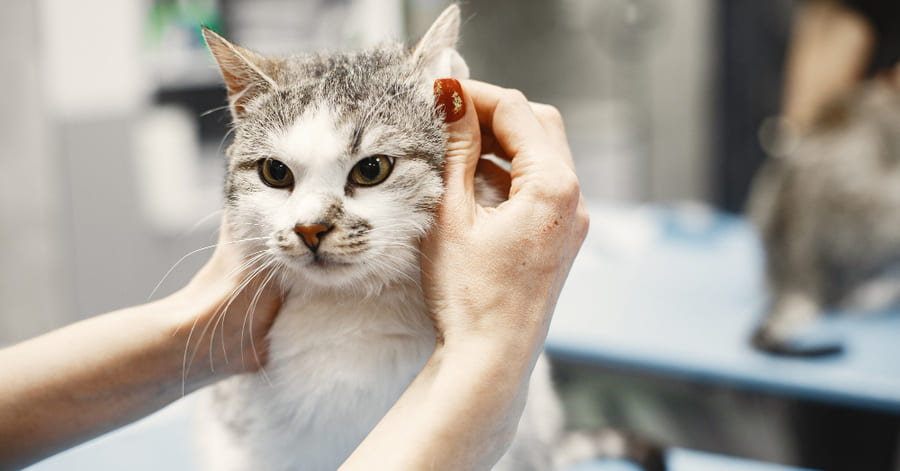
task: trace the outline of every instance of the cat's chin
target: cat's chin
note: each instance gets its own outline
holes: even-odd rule
[[[354,263],[335,259],[332,257],[313,255],[306,265],[321,270],[338,270],[357,265]]]
[[[359,264],[329,257],[315,255],[301,260],[295,261],[294,265],[297,271],[301,272],[307,276],[319,279],[325,284],[329,284],[346,277],[353,278],[356,273],[366,271]]]
[[[287,265],[288,269],[294,276],[292,277],[298,285],[302,285],[304,290],[317,289],[328,291],[360,291],[364,294],[370,295],[377,294],[385,286],[396,282],[383,274],[374,274],[371,267],[367,264],[324,257],[310,257],[303,260],[294,260]]]

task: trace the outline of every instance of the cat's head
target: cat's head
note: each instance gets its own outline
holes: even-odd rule
[[[459,9],[455,5],[445,10],[415,47],[410,50],[397,43],[359,52],[278,57],[266,57],[232,44],[210,30],[203,30],[206,41],[217,61],[226,85],[234,129],[233,142],[228,149],[225,213],[232,235],[249,259],[275,263],[287,278],[314,287],[356,287],[371,291],[395,280],[418,280],[418,241],[430,226],[443,191],[441,173],[447,138],[440,110],[434,111],[433,80],[444,77],[466,78],[469,70],[455,49],[459,26]]]

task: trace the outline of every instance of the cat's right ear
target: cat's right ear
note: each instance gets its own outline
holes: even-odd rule
[[[422,76],[429,89],[435,80],[441,78],[448,78],[465,79],[469,78],[469,70],[465,62],[456,49],[460,26],[460,10],[457,4],[450,4],[429,28],[423,37],[415,46],[412,51],[413,60],[417,62],[422,71]]]
[[[231,43],[216,33],[204,26],[202,32],[207,45],[217,62],[228,92],[228,97],[232,115],[234,119],[239,119],[243,114],[247,103],[253,98],[265,92],[276,88],[276,83],[263,70],[266,58],[259,54]]]

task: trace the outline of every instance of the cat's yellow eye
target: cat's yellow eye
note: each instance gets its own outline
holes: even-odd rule
[[[294,178],[292,173],[285,163],[278,160],[269,158],[259,160],[258,166],[259,174],[262,181],[268,186],[276,188],[285,188],[294,184]]]
[[[370,186],[378,184],[384,181],[390,174],[393,168],[394,162],[393,158],[382,155],[375,155],[377,156],[368,157],[361,160],[355,165],[350,174],[349,178],[352,183],[362,186]]]

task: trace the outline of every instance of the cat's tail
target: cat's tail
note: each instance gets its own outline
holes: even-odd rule
[[[600,428],[595,430],[585,431],[574,431],[567,433],[555,451],[555,470],[566,469],[577,463],[597,459],[623,459],[635,463],[645,471],[663,471],[667,470],[666,461],[666,448],[662,445],[636,435],[610,428]]]

